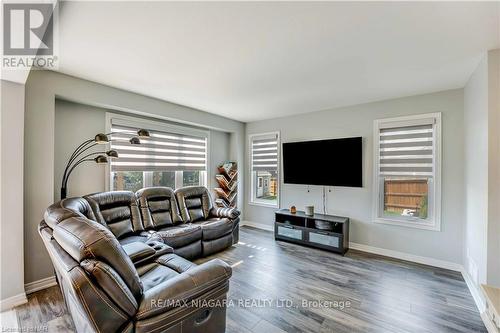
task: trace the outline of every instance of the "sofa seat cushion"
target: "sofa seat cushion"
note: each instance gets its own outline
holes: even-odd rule
[[[156,262],[154,262],[137,268],[144,290],[145,291],[150,289],[162,283],[180,274],[173,269]]]
[[[128,244],[138,242],[142,242],[144,243],[148,241],[149,237],[150,236],[142,235],[133,235],[125,236],[125,237],[118,240],[119,242],[122,246]]]
[[[220,219],[211,219],[206,221],[194,223],[197,225],[200,225],[202,229],[202,240],[212,240],[217,239],[226,235],[232,233],[233,227],[233,223],[230,219],[226,218]]]
[[[185,272],[197,266],[197,265],[179,256],[172,253],[170,254],[166,254],[158,258],[156,261],[161,264],[176,271],[176,272],[181,273]]]
[[[155,240],[159,240],[170,246],[174,248],[179,248],[197,241],[201,240],[202,236],[202,230],[200,225],[188,224],[178,226],[170,227],[161,229],[152,235],[151,239]]]
[[[178,275],[198,266],[197,265],[179,256],[172,253],[168,253],[155,259],[155,261],[137,268],[139,275],[145,291],[150,289],[161,283],[177,276]]]

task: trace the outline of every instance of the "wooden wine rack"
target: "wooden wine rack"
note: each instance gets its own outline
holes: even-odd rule
[[[218,207],[226,207],[236,208],[237,204],[237,178],[238,174],[236,162],[228,162],[218,166],[218,172],[220,173],[215,176],[218,183],[219,187],[215,188],[214,190],[217,196],[215,202]]]

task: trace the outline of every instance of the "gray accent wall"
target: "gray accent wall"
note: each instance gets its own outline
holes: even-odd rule
[[[327,202],[328,213],[351,217],[350,242],[460,264],[462,263],[464,220],[464,142],[463,89],[459,89],[340,108],[275,119],[248,123],[246,135],[276,131],[280,131],[281,142],[363,136],[363,188],[331,187],[332,192],[327,194]],[[442,208],[441,231],[430,231],[393,225],[377,224],[372,221],[373,121],[377,119],[435,112],[442,112]],[[306,205],[315,205],[315,212],[322,212],[322,186],[311,186],[299,185],[284,184],[281,178],[280,201],[280,208],[289,208],[292,204],[302,211]],[[250,171],[245,175],[246,193],[244,216],[245,220],[269,226],[273,225],[275,209],[249,204],[250,192]],[[304,172],[314,172],[314,165],[304,162]],[[332,156],[333,163],[342,163],[342,156]],[[247,166],[249,165],[247,147]]]
[[[37,228],[45,210],[54,200],[54,193],[58,188],[60,180],[55,178],[56,158],[55,140],[56,132],[56,100],[63,100],[99,108],[115,110],[129,114],[153,118],[206,129],[228,133],[229,145],[228,151],[229,158],[243,165],[244,151],[244,124],[233,120],[191,108],[186,107],[74,77],[50,71],[32,71],[26,84],[26,93],[24,151],[24,233],[25,283],[33,282],[53,275],[52,265],[38,233]],[[85,134],[80,123],[70,123],[65,131],[73,131],[81,135]],[[99,126],[95,119],[89,123],[89,132]],[[79,118],[86,111],[81,108]],[[239,188],[243,190],[243,182],[239,182]],[[95,186],[90,183],[85,191]],[[93,117],[95,111],[90,111]],[[244,195],[239,195],[240,201]]]

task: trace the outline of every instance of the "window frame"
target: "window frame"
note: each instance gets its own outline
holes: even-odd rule
[[[172,124],[163,122],[162,120],[155,121],[132,116],[123,115],[110,112],[106,112],[105,117],[105,129],[106,133],[111,133],[111,120],[118,120],[120,124],[134,127],[175,133],[178,134],[186,134],[196,136],[205,137],[207,141],[206,152],[207,153],[205,170],[200,172],[200,185],[208,188],[208,169],[210,165],[210,131]],[[105,187],[107,191],[114,191],[112,183],[112,171],[109,163],[106,163],[105,170],[106,175],[105,180]],[[143,171],[143,187],[152,187],[152,178],[153,171]],[[183,170],[175,170],[175,189],[183,186]]]
[[[255,133],[248,135],[247,146],[248,147],[249,171],[250,196],[248,201],[249,205],[259,206],[273,208],[279,208],[280,206],[281,176],[281,148],[280,131],[271,131],[273,132]],[[270,135],[277,135],[277,177],[277,192],[275,203],[269,203],[262,201],[256,200],[255,195],[254,183],[257,179],[254,180],[253,161],[253,155],[252,142],[254,138],[262,136],[267,136]]]
[[[441,231],[441,183],[442,179],[441,175],[442,163],[442,129],[441,112],[380,119],[374,120],[373,135],[373,175],[372,218],[374,223],[387,224],[434,231]],[[380,212],[383,211],[384,201],[384,178],[380,177],[379,170],[380,155],[379,148],[380,128],[382,124],[391,123],[395,123],[395,127],[410,126],[419,120],[431,118],[435,119],[434,128],[433,153],[433,175],[430,179],[432,184],[429,185],[428,200],[428,218],[424,220],[416,217],[411,217],[393,218],[381,215]]]

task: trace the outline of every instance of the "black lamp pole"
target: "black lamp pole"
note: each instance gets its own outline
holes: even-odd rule
[[[71,174],[76,167],[85,162],[93,161],[98,164],[104,164],[108,163],[108,158],[118,158],[118,152],[114,150],[87,153],[86,155],[82,156],[81,155],[93,147],[100,144],[107,144],[111,141],[109,136],[113,134],[118,134],[115,132],[105,134],[99,133],[92,139],[84,140],[75,150],[70,157],[65,168],[62,179],[60,193],[61,199],[67,198],[67,184]],[[149,131],[140,128],[137,132],[138,137],[134,136],[128,141],[132,144],[140,144],[140,138],[146,138],[150,137]],[[93,155],[97,155],[96,157],[92,158]]]

